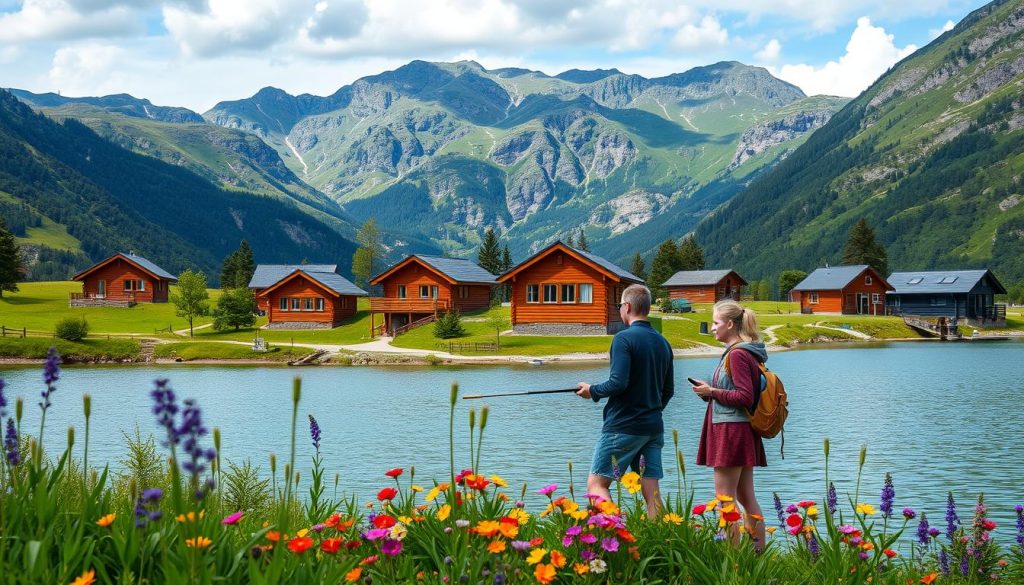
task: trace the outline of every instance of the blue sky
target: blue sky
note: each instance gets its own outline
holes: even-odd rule
[[[539,70],[552,75],[570,68],[612,68],[653,78],[728,59],[763,67],[811,94],[856,95],[895,62],[923,46],[985,2],[974,0],[860,0],[856,2],[827,0],[113,0],[0,0],[0,85],[67,95],[130,93],[162,105],[181,105],[203,113],[218,101],[248,97],[268,84],[293,93],[329,94],[360,77],[397,67],[413,59],[444,60],[474,59],[489,68],[512,66]]]

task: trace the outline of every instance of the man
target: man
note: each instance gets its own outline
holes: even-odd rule
[[[588,481],[588,493],[611,500],[609,488],[613,479],[619,479],[630,466],[642,475],[641,486],[649,517],[658,517],[661,508],[659,481],[663,476],[662,451],[664,444],[664,430],[662,412],[674,393],[672,350],[666,339],[652,327],[648,320],[651,304],[651,293],[645,286],[633,284],[624,290],[618,307],[620,316],[627,328],[614,336],[610,351],[610,375],[608,380],[600,384],[579,383],[576,395],[596,402],[608,398],[603,414],[604,422],[600,438],[596,447]],[[641,471],[640,458],[646,463]],[[613,466],[612,456],[618,465]]]

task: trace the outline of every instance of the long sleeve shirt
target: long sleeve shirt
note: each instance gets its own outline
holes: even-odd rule
[[[591,398],[596,402],[607,397],[604,413],[603,431],[639,435],[652,435],[664,432],[662,412],[674,394],[674,379],[672,350],[667,340],[646,321],[634,321],[629,327],[614,336],[610,350],[610,375],[607,381],[590,386]]]

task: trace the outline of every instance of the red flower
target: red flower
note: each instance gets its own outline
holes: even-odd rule
[[[812,501],[802,501],[797,504],[800,508],[802,508],[806,509],[816,505],[816,502]]]
[[[467,476],[473,474],[473,470],[465,469],[455,476],[455,481],[457,484],[462,483],[463,479]]]
[[[309,537],[296,537],[289,541],[287,547],[294,553],[299,554],[306,551],[314,545],[313,539]]]
[[[397,489],[389,487],[380,490],[376,498],[381,501],[392,500],[397,496]]]
[[[623,540],[627,542],[636,542],[636,537],[629,532],[623,528],[618,528],[616,531],[619,537]]]
[[[802,517],[798,514],[793,513],[789,515],[786,519],[786,524],[791,527],[797,527],[801,525],[803,521]]]
[[[883,552],[887,557],[891,558],[896,557],[898,553],[891,549],[887,548],[883,550]]]
[[[480,491],[482,491],[486,489],[490,482],[482,475],[474,475],[472,481],[466,481],[467,487]]]
[[[384,529],[393,527],[396,523],[396,519],[389,515],[381,515],[374,517],[373,521],[374,527]]]
[[[535,537],[529,541],[531,547],[535,547],[541,545],[544,541],[542,537]]]
[[[342,539],[338,538],[331,538],[324,540],[321,544],[321,550],[329,554],[334,554],[338,552],[341,547],[342,543]]]
[[[336,513],[326,520],[324,524],[326,527],[333,528],[337,527],[340,521],[340,515]]]
[[[361,546],[362,542],[359,540],[349,540],[351,541],[346,541],[344,546],[348,550],[353,550]]]
[[[706,504],[700,504],[693,507],[692,512],[693,515],[701,515],[705,512],[707,507]]]
[[[996,529],[997,524],[993,521],[986,519],[982,520],[982,526],[984,530],[989,531]]]
[[[730,522],[736,522],[740,520],[742,516],[739,511],[734,510],[732,511],[723,513],[722,517],[725,521]],[[800,517],[796,514],[798,522],[799,522]]]
[[[395,468],[385,472],[385,475],[392,478],[396,478],[400,476],[404,472],[404,468]]]

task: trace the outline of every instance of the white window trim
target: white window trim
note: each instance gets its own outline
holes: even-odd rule
[[[290,301],[288,297],[280,297],[279,301],[278,310],[286,312],[289,311]]]
[[[866,275],[865,278],[865,285],[871,285],[873,282],[873,280],[871,276],[870,275]]]
[[[559,285],[552,283],[546,283],[541,285],[542,287],[542,304],[558,304],[559,292]],[[554,300],[550,301],[547,300],[547,287],[554,287]]]
[[[322,297],[318,297],[315,302],[315,310],[319,312],[325,311],[325,301]]]
[[[420,298],[430,298],[430,289],[429,285],[419,285],[419,292]],[[423,293],[426,291],[426,294]]]
[[[594,292],[594,287],[592,283],[581,283],[577,285],[577,303],[582,304],[593,304]],[[588,287],[590,291],[590,301],[583,301],[582,298],[583,298],[582,291],[583,287]]]
[[[526,304],[540,304],[540,284],[527,284],[526,293]],[[536,296],[535,296],[534,300],[530,301],[530,287],[535,287]]]
[[[880,293],[872,293],[872,304],[880,304],[881,302],[881,297]]]
[[[559,287],[559,302],[565,304],[578,304],[578,292],[577,288],[575,284],[561,284]],[[571,287],[573,299],[571,300],[566,300],[565,297],[566,287]]]
[[[808,303],[811,304],[819,304],[819,294],[816,292],[811,292],[809,293],[808,294]]]
[[[406,285],[397,285],[397,298],[402,299],[407,299],[407,289]]]

